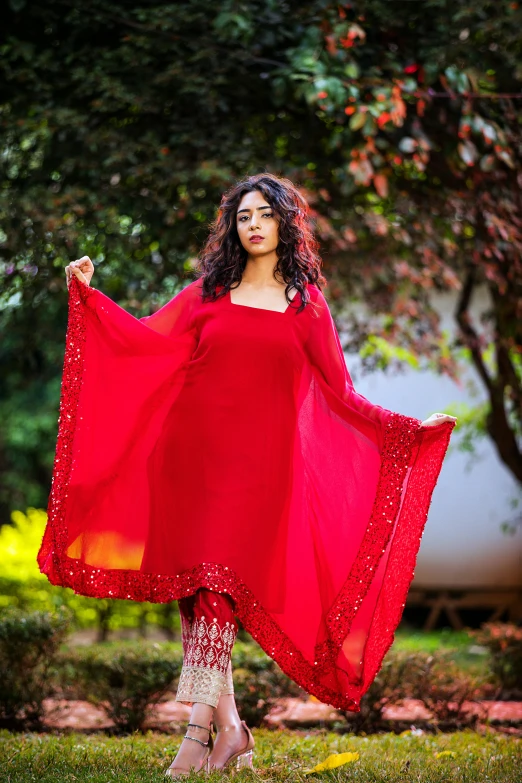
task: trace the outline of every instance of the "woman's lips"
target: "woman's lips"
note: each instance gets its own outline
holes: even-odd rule
[[[251,237],[249,241],[252,243],[259,243],[263,241],[264,241],[264,237],[257,235],[255,235]]]

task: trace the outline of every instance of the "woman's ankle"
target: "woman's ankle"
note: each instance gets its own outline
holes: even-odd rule
[[[211,728],[212,724],[214,720],[215,710],[212,706],[202,703],[194,703],[191,712],[189,722],[192,725],[200,726],[205,728]]]
[[[201,742],[208,743],[209,736],[212,732],[212,728],[197,724],[194,724],[190,722],[187,726],[186,734],[190,737],[200,740]]]
[[[215,719],[214,726],[216,733],[224,732],[229,731],[235,731],[242,732],[242,727],[240,719],[236,721],[232,720],[233,721],[227,720],[224,724],[216,720]]]
[[[217,732],[218,730],[218,726],[241,726],[241,720],[237,708],[234,694],[221,694],[217,707],[215,709],[213,721]]]

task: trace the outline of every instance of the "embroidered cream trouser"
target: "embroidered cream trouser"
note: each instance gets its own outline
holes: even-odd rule
[[[234,694],[232,675],[231,652],[237,634],[238,628],[233,612],[233,602],[230,596],[201,588],[195,594],[179,600],[183,649],[183,663],[176,696],[176,700],[186,704],[204,703],[216,708],[221,694]]]

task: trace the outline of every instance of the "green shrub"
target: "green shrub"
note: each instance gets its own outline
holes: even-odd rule
[[[486,623],[478,630],[469,632],[479,644],[488,648],[490,655],[490,668],[500,684],[503,698],[522,698],[522,628],[510,623]]]
[[[53,693],[54,685],[51,672],[59,647],[67,632],[70,618],[66,613],[51,614],[47,612],[36,612],[24,614],[14,609],[8,609],[0,621],[0,725],[7,728],[16,729],[40,728],[43,715],[43,700]]]
[[[114,643],[95,645],[89,648],[72,648],[61,654],[57,662],[56,680],[59,684],[59,695],[64,698],[86,700],[101,707],[121,730],[130,731],[141,728],[151,706],[159,701],[169,691],[174,697],[182,664],[182,647],[180,643]],[[251,725],[260,725],[278,697],[304,694],[256,644],[236,642],[233,649],[234,683],[236,700],[240,714]]]
[[[451,651],[435,653],[426,663],[426,671],[419,683],[417,698],[421,699],[425,706],[433,716],[431,722],[434,727],[440,731],[460,730],[466,728],[473,728],[481,717],[478,713],[469,711],[466,704],[480,697],[485,684],[482,680],[462,671],[453,661]]]
[[[91,649],[76,649],[62,654],[58,662],[59,677],[63,696],[85,700],[102,708],[120,731],[132,731],[142,729],[150,707],[158,702],[174,685],[180,674],[182,662],[181,652],[168,644],[133,644],[131,646],[110,646],[104,650],[99,647]]]
[[[451,651],[440,651],[432,654],[422,651],[392,650],[387,653],[380,670],[361,701],[361,711],[357,713],[345,712],[349,730],[359,733],[371,733],[383,729],[402,728],[398,722],[385,720],[383,713],[388,705],[399,705],[406,699],[419,699],[432,714],[431,726],[444,730],[449,730],[473,726],[479,717],[464,710],[464,702],[476,698],[478,691],[483,684],[460,670],[453,664]]]
[[[236,702],[241,716],[250,726],[260,726],[277,699],[289,696],[302,696],[305,692],[285,675],[274,661],[268,657],[258,645],[236,642],[232,653],[234,686]]]
[[[132,731],[142,728],[150,708],[169,693],[174,696],[182,664],[182,643],[115,642],[58,650],[67,630],[67,619],[63,612],[53,616],[45,611],[25,614],[10,608],[0,624],[0,725],[12,727],[37,727],[41,724],[43,699],[51,695],[88,701],[101,707],[120,731]],[[460,669],[453,661],[451,651],[424,652],[391,649],[363,699],[360,713],[345,712],[348,730],[366,733],[393,726],[382,717],[385,707],[407,698],[420,699],[433,715],[432,726],[446,730],[473,725],[478,718],[464,709],[464,702],[483,695],[486,685]],[[305,692],[288,678],[257,644],[237,641],[232,652],[235,694],[240,714],[251,726],[259,726],[277,700],[289,696],[305,696]],[[520,650],[519,632],[506,631],[499,642],[499,632],[485,628],[498,650],[497,663],[507,682],[517,682],[511,650]]]
[[[359,714],[347,711],[343,713],[348,722],[349,730],[358,733],[372,733],[384,727],[383,710],[390,704],[396,704],[407,698],[419,698],[420,684],[429,665],[430,654],[420,652],[396,651],[391,650],[384,659],[382,666],[361,701]]]
[[[76,628],[97,628],[99,642],[106,640],[111,632],[125,628],[135,628],[144,639],[150,626],[161,627],[170,639],[179,634],[180,625],[176,602],[160,604],[122,600],[92,598],[75,594],[71,589],[51,585],[46,576],[40,572],[37,563],[37,556],[47,520],[46,510],[29,507],[25,514],[18,510],[11,512],[11,523],[0,526],[0,561],[2,565],[2,573],[0,577],[0,607],[14,607],[25,612],[40,611],[52,612],[64,607],[70,612],[72,625]]]

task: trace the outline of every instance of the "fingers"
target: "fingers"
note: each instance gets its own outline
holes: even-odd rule
[[[79,268],[75,267],[70,270],[68,275],[66,279],[68,289],[69,287],[73,276],[75,276],[84,283],[88,285],[88,281]]]
[[[65,270],[71,269],[76,267],[80,267],[81,268],[83,264],[87,264],[88,268],[92,266],[92,262],[89,256],[83,256],[83,257],[72,262],[67,266],[66,265]]]
[[[76,277],[82,281],[82,282],[87,283],[87,279],[86,278],[82,272],[78,267],[76,267],[72,270]]]
[[[74,268],[82,262],[78,260],[73,262],[72,262],[65,267],[66,278],[68,282],[69,281],[70,281]]]
[[[85,264],[86,270],[90,271],[93,265],[91,260],[88,256],[84,256],[79,259],[75,260],[65,267],[65,270],[67,286],[69,287],[73,274],[84,283],[88,284],[88,280],[84,275],[81,268]]]
[[[430,427],[437,426],[443,423],[450,422],[457,423],[457,417],[452,416],[448,414],[438,413],[433,414],[427,419],[421,423],[421,427]]]

